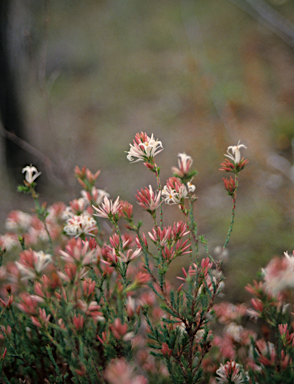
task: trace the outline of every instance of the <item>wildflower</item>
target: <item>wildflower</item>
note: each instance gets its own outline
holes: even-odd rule
[[[94,185],[91,190],[91,192],[85,191],[87,190],[82,190],[81,193],[84,199],[86,199],[90,204],[90,202],[94,202],[96,206],[100,205],[103,200],[103,199],[106,195],[107,197],[111,196],[104,190],[100,189],[97,189]]]
[[[118,196],[114,203],[106,196],[105,196],[102,203],[99,208],[95,207],[94,205],[92,206],[95,210],[97,213],[93,215],[104,218],[107,218],[111,220],[117,221],[118,217],[121,207],[121,205],[119,201],[119,197]]]
[[[179,153],[178,156],[179,157],[178,162],[178,167],[180,168],[174,167],[172,167],[172,170],[175,176],[182,178],[190,173],[190,169],[193,162],[192,158],[184,153]]]
[[[191,231],[187,230],[187,224],[181,221],[178,222],[175,222],[172,229],[172,235],[174,239],[179,239],[184,236],[188,234]]]
[[[108,365],[104,373],[104,378],[111,384],[147,384],[147,379],[142,376],[134,375],[133,368],[122,358],[120,359],[112,360]]]
[[[37,317],[33,316],[31,316],[31,319],[34,325],[40,328],[44,327],[43,326],[47,328],[48,326],[49,321],[51,317],[51,314],[47,315],[45,309],[43,309],[39,308],[39,320]]]
[[[244,146],[246,145],[240,144],[240,140],[236,146],[229,146],[227,150],[227,154],[224,155],[230,159],[226,159],[221,163],[221,167],[220,170],[223,171],[228,172],[232,172],[236,174],[242,170],[248,162],[248,160],[243,157],[241,158],[240,148],[242,147],[246,149],[248,147]]]
[[[240,325],[235,324],[237,323],[231,322],[230,324],[226,326],[224,330],[227,335],[231,337],[234,341],[241,343],[242,341],[242,335],[244,328]]]
[[[79,267],[75,264],[71,263],[67,263],[64,268],[64,273],[60,271],[57,272],[59,278],[67,282],[71,282],[75,280],[77,281],[83,279],[86,275],[88,271],[84,267],[82,268],[77,268]],[[59,295],[55,292],[55,295]]]
[[[157,194],[154,193],[151,185],[149,185],[149,190],[146,186],[145,189],[141,189],[141,192],[137,191],[136,199],[138,200],[138,204],[144,209],[151,213],[152,213],[160,206],[161,202],[161,191]]]
[[[134,299],[130,296],[127,297],[126,308],[126,312],[129,318],[132,318],[134,315],[136,307],[136,304],[135,299]]]
[[[147,273],[139,271],[136,276],[134,280],[134,284],[138,286],[143,285],[149,282],[150,280],[150,275]]]
[[[189,192],[194,192],[196,188],[196,186],[191,183],[191,182],[193,178],[188,182],[187,183],[187,187]]]
[[[96,301],[91,301],[90,303],[86,303],[86,302],[82,300],[78,300],[77,307],[86,314],[86,315],[91,317],[94,321],[94,322],[101,321],[105,321],[105,319],[102,315],[104,314],[100,311],[101,308]]]
[[[73,215],[79,215],[83,213],[86,209],[88,205],[88,201],[84,198],[80,198],[78,199],[74,199],[74,200],[70,202],[70,209],[71,207],[70,213],[71,211]]]
[[[236,186],[235,181],[231,176],[230,179],[224,178],[223,179],[224,184],[225,188],[230,196],[234,197],[236,189]]]
[[[30,227],[32,223],[32,219],[31,215],[18,210],[16,210],[10,212],[6,221],[5,226],[7,230],[15,232],[18,232],[22,233],[27,231]]]
[[[240,140],[236,146],[229,146],[227,150],[227,154],[225,154],[225,156],[234,161],[235,164],[239,164],[241,159],[241,157],[240,148],[244,148],[247,149],[246,145],[240,144]]]
[[[128,325],[126,323],[122,324],[120,318],[116,318],[113,324],[109,326],[109,328],[111,331],[114,337],[119,340],[120,339],[126,334],[128,329]]]
[[[164,246],[171,238],[171,234],[172,228],[170,225],[169,227],[165,227],[161,230],[160,226],[152,229],[152,233],[150,232],[148,232],[148,234],[151,240],[156,244],[157,244],[157,242],[161,245],[159,246]]]
[[[81,235],[87,235],[94,236],[94,232],[98,231],[97,230],[96,223],[93,217],[92,217],[86,212],[82,213],[84,214],[78,215],[74,215],[71,217],[69,217],[64,228],[64,232],[68,235],[77,237]]]
[[[126,220],[131,221],[133,217],[133,205],[126,201],[121,201],[121,214]]]
[[[76,215],[82,215],[83,213],[88,214],[88,210],[87,212],[86,210],[89,205],[89,203],[87,199],[83,197],[82,198],[76,199],[70,202],[70,206],[66,207],[65,209],[62,213],[62,219],[67,220],[70,218],[71,218]]]
[[[94,174],[88,169],[84,166],[80,170],[78,166],[76,166],[74,171],[77,178],[81,185],[86,186],[85,181],[91,184],[92,185],[94,184],[101,171],[99,170]]]
[[[10,251],[12,249],[19,246],[19,241],[16,234],[9,234],[7,233],[3,235],[0,235],[0,246],[2,250]]]
[[[32,166],[27,166],[22,169],[22,173],[25,173],[25,180],[28,184],[32,184],[36,179],[38,177],[42,174],[41,173],[40,171],[39,173],[36,167],[31,165]]]
[[[168,347],[167,343],[162,343],[162,346],[161,351],[164,356],[168,358],[169,357],[171,356],[172,352],[172,350]]]
[[[234,361],[228,361],[225,365],[221,364],[220,363],[220,367],[216,372],[217,376],[217,381],[222,384],[229,383],[239,384],[244,383],[248,383],[249,379],[248,373],[243,371],[243,367],[239,364]]]
[[[26,250],[20,254],[20,260],[15,263],[18,269],[23,276],[22,279],[25,280],[29,279],[33,279],[40,275],[52,261],[52,257],[50,254],[46,254],[42,251],[37,252],[32,250]]]
[[[288,289],[294,289],[294,256],[290,257],[286,251],[283,258],[276,257],[272,259],[265,269],[262,270],[264,277],[264,287],[266,291],[276,297],[279,293]]]
[[[167,181],[166,185],[163,188],[162,195],[165,200],[165,203],[170,204],[181,204],[183,199],[185,199],[188,195],[188,191],[185,185],[181,183],[180,179],[176,177],[170,177]]]
[[[131,162],[145,161],[148,163],[153,162],[153,158],[159,153],[163,150],[162,142],[154,139],[153,133],[150,138],[146,133],[141,132],[136,134],[134,141],[133,139],[133,144],[134,145],[130,144],[130,151],[128,151],[127,159]]]
[[[78,265],[82,264],[83,266],[89,264],[97,259],[97,253],[99,250],[99,248],[89,249],[89,241],[84,241],[80,238],[77,239],[73,238],[69,240],[65,248],[66,251],[60,251],[61,256],[64,261],[68,263],[74,263]]]
[[[79,330],[83,329],[84,325],[84,318],[81,314],[77,316],[75,316],[77,315],[73,316],[73,324],[76,329],[76,330],[80,331]]]
[[[22,311],[30,315],[35,315],[37,314],[37,310],[39,307],[39,303],[45,302],[44,301],[44,299],[34,295],[31,295],[27,292],[25,292],[20,294],[21,303],[17,304],[17,307]]]
[[[129,263],[132,260],[139,256],[141,252],[141,250],[142,249],[138,248],[133,252],[132,249],[130,249],[128,250],[126,255],[124,255],[120,250],[118,258],[119,259],[123,262]]]

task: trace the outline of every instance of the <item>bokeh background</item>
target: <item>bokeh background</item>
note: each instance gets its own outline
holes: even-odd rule
[[[230,220],[231,200],[224,190],[222,179],[225,175],[218,171],[227,147],[240,141],[249,148],[242,153],[251,161],[241,174],[236,213],[236,221],[229,246],[229,258],[225,265],[227,298],[237,302],[245,296],[244,287],[272,257],[294,249],[294,187],[294,0],[25,0],[10,0],[5,6],[1,5],[2,60],[8,63],[10,72],[0,71],[1,102],[11,107],[15,103],[16,109],[11,116],[18,117],[17,124],[6,119],[5,109],[1,109],[0,172],[1,182],[0,227],[3,234],[6,215],[12,209],[32,210],[33,203],[25,196],[16,193],[16,184],[22,180],[21,169],[25,164],[34,163],[42,173],[37,185],[43,201],[67,201],[79,195],[79,187],[73,175],[73,167],[85,165],[93,171],[101,170],[97,185],[110,193],[113,199],[118,195],[134,204],[137,218],[142,214],[135,201],[136,190],[150,184],[156,185],[153,175],[140,163],[129,164],[125,154],[136,132],[145,131],[162,141],[165,149],[156,159],[161,168],[162,183],[171,175],[171,166],[177,165],[177,154],[183,151],[193,157],[198,176],[194,179],[198,200],[195,209],[200,234],[206,234],[211,252],[224,243]],[[178,217],[177,207],[169,207],[166,224]],[[13,91],[14,97],[11,103],[5,99],[8,90]],[[184,258],[175,268],[185,265]]]

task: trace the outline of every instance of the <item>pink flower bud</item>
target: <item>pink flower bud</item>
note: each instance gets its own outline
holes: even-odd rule
[[[166,357],[170,357],[172,353],[172,350],[170,349],[169,348],[167,344],[168,343],[163,343],[162,346],[161,350],[164,356]]]

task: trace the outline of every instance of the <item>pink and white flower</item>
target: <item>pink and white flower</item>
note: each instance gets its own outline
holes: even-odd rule
[[[141,189],[141,191],[137,191],[136,199],[138,200],[138,203],[141,207],[149,212],[153,212],[160,206],[161,202],[161,191],[156,194],[154,193],[151,185],[149,185],[149,188],[145,187],[145,189]]]
[[[92,207],[93,207],[96,212],[97,213],[93,215],[99,217],[112,219],[113,218],[120,213],[121,206],[118,196],[114,203],[111,199],[110,201],[107,196],[105,196],[102,203],[101,204],[98,208],[93,205]]]
[[[91,216],[86,212],[82,214],[78,215],[74,215],[68,219],[64,228],[65,233],[70,236],[74,236],[77,237],[81,235],[87,235],[94,236],[94,234],[97,230],[96,223],[93,217]]]
[[[84,199],[86,199],[89,203],[94,202],[97,206],[100,205],[106,195],[109,198],[110,195],[104,190],[100,189],[98,189],[94,186],[93,186],[90,192],[83,190],[82,189],[81,193]]]
[[[52,263],[52,257],[50,254],[46,254],[42,251],[37,252],[32,250],[24,250],[20,255],[20,260],[15,262],[18,269],[22,275],[22,280],[35,279],[39,275],[46,269],[48,265]]]
[[[216,371],[217,379],[218,382],[222,384],[229,383],[239,384],[246,383],[249,381],[249,376],[247,372],[244,372],[243,367],[239,364],[234,361],[228,361],[225,365],[221,364],[220,363],[220,368]]]
[[[178,162],[178,167],[180,168],[175,167],[171,167],[173,172],[176,176],[181,178],[189,174],[190,169],[193,162],[192,158],[184,153],[179,153],[178,156],[179,157]]]
[[[163,188],[162,193],[165,203],[170,204],[181,204],[183,199],[185,199],[188,195],[188,191],[185,185],[181,183],[180,179],[176,177],[170,177],[167,181],[166,185]]]
[[[128,153],[127,158],[129,161],[134,163],[140,161],[149,161],[155,157],[159,153],[163,150],[162,142],[154,139],[153,133],[150,138],[146,133],[141,132],[136,134],[134,141],[133,139],[133,144],[134,145],[130,144],[130,150],[126,153]]]
[[[65,248],[66,251],[60,250],[60,254],[63,260],[67,263],[71,263],[78,264],[87,265],[97,260],[97,255],[100,251],[100,247],[92,249],[89,248],[89,241],[84,241],[79,238],[77,239],[73,238],[69,240]]]
[[[288,289],[294,289],[294,256],[289,256],[287,252],[285,252],[284,257],[280,258],[276,257],[272,259],[265,269],[261,269],[264,275],[264,287],[266,291],[276,297],[279,293]]]

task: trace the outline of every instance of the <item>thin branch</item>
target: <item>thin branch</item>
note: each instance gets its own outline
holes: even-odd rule
[[[43,163],[47,177],[60,185],[63,184],[62,180],[55,175],[54,170],[54,166],[51,160],[36,148],[24,140],[19,137],[15,134],[6,130],[3,125],[2,121],[0,119],[0,135],[6,139],[10,140],[11,141],[27,152],[33,155],[34,156]]]
[[[283,40],[283,41],[293,49],[294,47],[294,25],[271,6],[263,0],[227,0],[244,11],[259,22],[264,25]]]

